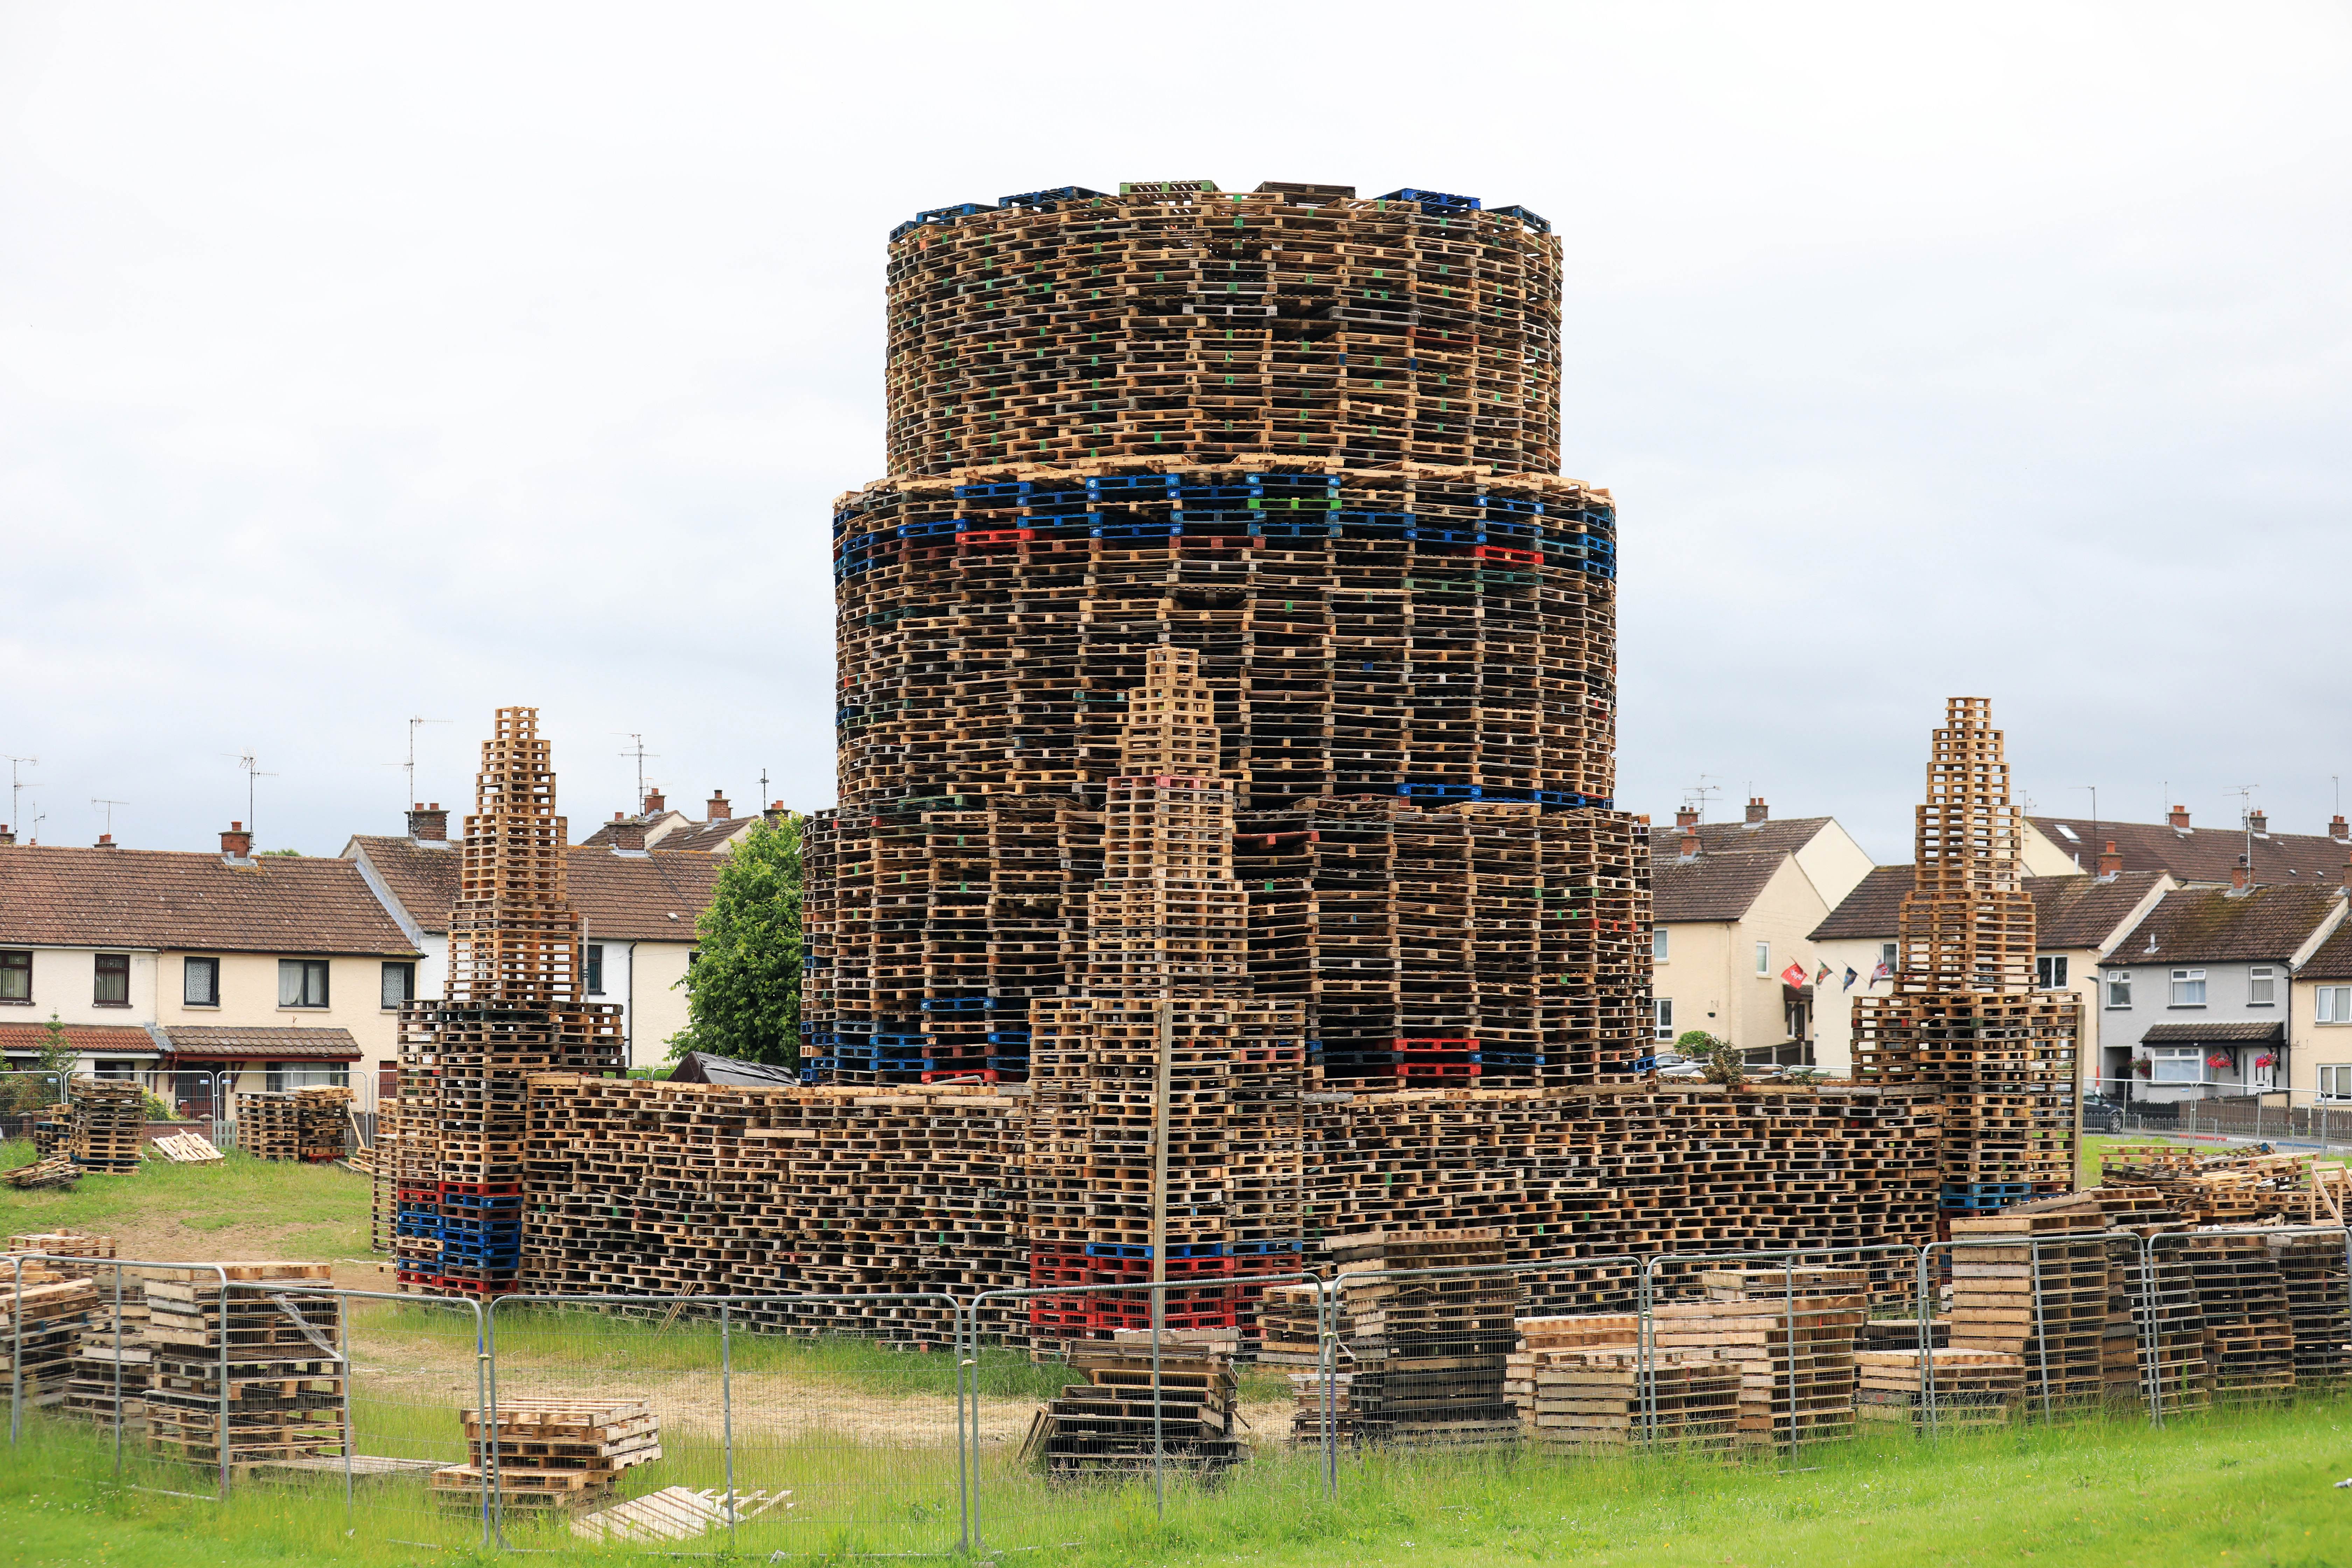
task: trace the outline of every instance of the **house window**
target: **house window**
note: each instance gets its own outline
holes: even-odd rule
[[[266,1068],[266,1088],[272,1092],[311,1087],[348,1087],[349,1071],[346,1064],[309,1062],[272,1062]]]
[[[2324,985],[2316,988],[2315,994],[2315,1022],[2322,1024],[2352,1024],[2352,985]]]
[[[1880,963],[1891,975],[1899,970],[1898,955],[1899,945],[1896,942],[1882,942]]]
[[[2352,1064],[2328,1064],[2318,1067],[2318,1094],[2322,1100],[2352,1100]]]
[[[219,1005],[219,960],[215,957],[188,957],[184,960],[184,1002],[186,1005],[211,1007]]]
[[[1756,973],[1760,976],[1770,974],[1770,944],[1767,942],[1759,942],[1755,944],[1755,955]]]
[[[2132,1007],[2132,976],[2128,970],[2112,972],[2105,976],[2105,1005],[2110,1008],[2128,1008]]]
[[[2155,1084],[2196,1085],[2203,1081],[2203,1047],[2197,1046],[2151,1047],[2148,1053],[2152,1063],[2151,1080]]]
[[[2046,990],[2063,989],[2068,985],[2068,959],[2063,955],[2044,955],[2036,958],[2036,982],[2038,988]]]
[[[127,1006],[129,1003],[130,956],[122,953],[99,953],[95,958],[93,1005],[106,1006]]]
[[[1673,1002],[1671,998],[1655,998],[1654,1003],[1654,1038],[1661,1042],[1670,1042],[1675,1038],[1673,1012]]]
[[[31,1000],[32,953],[28,951],[0,951],[0,1003],[29,1004]]]
[[[110,1079],[131,1079],[135,1077],[137,1063],[131,1059],[99,1059],[93,1064],[96,1078]]]
[[[415,965],[411,962],[386,962],[382,965],[381,1004],[383,1008],[394,1009],[415,998]]]
[[[2275,966],[2253,966],[2248,970],[2248,1005],[2252,1006],[2267,1006],[2275,1005]]]
[[[327,960],[280,960],[278,963],[278,1006],[283,1007],[326,1007],[329,1004],[329,965]]]
[[[604,945],[599,943],[591,943],[584,946],[585,989],[589,994],[601,994],[604,991]]]
[[[2202,970],[2175,969],[2170,972],[2169,1005],[2174,1007],[2206,1005],[2206,972]]]

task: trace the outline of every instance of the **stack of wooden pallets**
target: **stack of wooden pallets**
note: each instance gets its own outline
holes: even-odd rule
[[[434,1470],[429,1486],[444,1500],[467,1506],[481,1497],[493,1466],[498,1496],[504,1507],[572,1510],[613,1499],[625,1469],[661,1460],[660,1427],[650,1403],[640,1398],[583,1399],[501,1400],[487,1423],[478,1408],[458,1413],[469,1449],[469,1463]]]
[[[1869,1276],[1865,1269],[1817,1268],[1707,1269],[1689,1282],[1704,1299],[1663,1300],[1654,1308],[1653,1344],[1659,1352],[1712,1356],[1736,1366],[1741,1377],[1738,1408],[1738,1440],[1744,1445],[1787,1445],[1851,1436],[1855,1413],[1855,1341],[1867,1314]]]
[[[74,1277],[40,1264],[28,1262],[10,1272],[22,1278],[0,1289],[0,1346],[9,1346],[20,1371],[25,1399],[36,1406],[50,1406],[65,1403],[85,1329],[95,1320],[100,1303],[97,1285],[88,1277]]]
[[[2205,1329],[2205,1351],[2217,1398],[2234,1402],[2290,1396],[2296,1384],[2295,1331],[2288,1294],[2279,1258],[2264,1236],[2197,1232],[2179,1242],[2193,1279]]]
[[[1940,1430],[2004,1424],[2023,1394],[2025,1372],[2021,1356],[1959,1347],[1928,1351],[1925,1365],[1918,1350],[1856,1352],[1858,1389],[1856,1414],[1863,1421],[1907,1423],[1918,1430]]]
[[[2352,1377],[2352,1310],[2347,1310],[2347,1300],[2352,1300],[2352,1280],[2347,1280],[2347,1252],[2342,1234],[2303,1233],[2268,1237],[2280,1269],[2293,1330],[2294,1367],[2297,1387],[2319,1387]]]
[[[1738,1363],[1717,1359],[1711,1352],[1644,1352],[1639,1345],[1639,1318],[1619,1314],[1586,1314],[1519,1319],[1519,1349],[1509,1361],[1506,1388],[1528,1440],[1550,1448],[1605,1447],[1646,1443],[1682,1447],[1728,1447],[1738,1422],[1742,1376]]]
[[[1993,1213],[2042,1194],[2069,1193],[2074,1185],[2074,1103],[2079,1008],[2069,997],[2035,987],[2035,906],[2021,884],[2022,817],[2011,800],[2002,732],[1990,726],[1989,702],[1981,699],[1951,698],[1945,726],[1933,733],[1926,803],[1917,808],[1916,884],[1900,910],[1901,963],[1891,994],[1854,1000],[1854,1074],[1863,1081],[1932,1085],[1944,1101],[1941,1208],[1956,1217]]]
[[[1051,1475],[1070,1477],[1150,1469],[1156,1455],[1167,1466],[1213,1471],[1246,1458],[1244,1443],[1234,1434],[1237,1386],[1227,1360],[1183,1344],[1180,1335],[1163,1348],[1156,1375],[1148,1353],[1087,1351],[1072,1358],[1070,1368],[1083,1377],[1039,1411],[1022,1450],[1025,1459],[1041,1462]]]
[[[1348,1388],[1355,1436],[1363,1440],[1422,1447],[1484,1446],[1516,1441],[1520,1425],[1505,1391],[1509,1359],[1517,1346],[1517,1313],[1527,1294],[1521,1280],[1498,1268],[1503,1262],[1499,1233],[1480,1228],[1409,1233],[1369,1233],[1335,1238],[1328,1245],[1337,1293],[1337,1366],[1352,1377]]]
[[[69,1278],[96,1278],[100,1273],[111,1273],[100,1266],[116,1256],[115,1244],[111,1237],[71,1230],[22,1233],[9,1237],[6,1250],[10,1253],[39,1256],[47,1268]]]
[[[145,1395],[148,1444],[160,1456],[200,1465],[243,1465],[341,1453],[343,1447],[346,1377],[340,1298],[304,1290],[331,1283],[328,1265],[284,1262],[224,1263],[230,1287],[225,1293],[214,1266],[148,1269],[144,1288],[151,1378]]]
[[[1951,1222],[1954,1239],[1951,1346],[2022,1357],[2027,1401],[2038,1408],[2074,1408],[2095,1405],[2104,1397],[2105,1384],[2104,1344],[2110,1304],[2109,1244],[2101,1238],[2104,1222],[2095,1206],[2080,1205],[2058,1211],[2025,1212]]]
[[[294,1162],[301,1158],[301,1116],[295,1096],[288,1091],[239,1091],[235,1097],[237,1145],[248,1157],[269,1162]]]
[[[139,1169],[146,1122],[145,1093],[135,1081],[76,1075],[71,1085],[72,1118],[69,1155],[85,1171],[110,1173],[131,1173]]]

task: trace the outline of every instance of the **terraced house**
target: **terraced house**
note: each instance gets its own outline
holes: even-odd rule
[[[347,860],[252,854],[250,834],[233,823],[216,853],[121,849],[107,838],[89,848],[0,844],[0,1043],[13,1069],[30,1067],[53,1016],[67,1031],[79,1070],[111,1077],[167,1068],[168,1095],[193,1115],[211,1115],[215,1092],[348,1082],[353,1069],[393,1058],[398,1005],[415,993],[421,952]]]

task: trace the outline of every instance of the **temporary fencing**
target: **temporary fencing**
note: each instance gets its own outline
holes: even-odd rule
[[[5,1257],[12,1456],[46,1475],[214,1500],[255,1488],[347,1514],[391,1539],[525,1551],[604,1542],[681,1554],[935,1555],[1061,1545],[1128,1516],[1103,1494],[1126,1485],[1160,1512],[1247,1463],[1254,1493],[1321,1500],[1508,1453],[1516,1464],[1624,1450],[1769,1452],[1906,1428],[1928,1440],[1998,1423],[2126,1413],[2159,1425],[2216,1405],[2275,1399],[2352,1379],[2352,1230],[2334,1226],[2139,1232],[2050,1213],[1990,1216],[1928,1246],[1770,1252],[1658,1252],[1513,1267],[1479,1259],[1475,1232],[1343,1240],[1323,1269],[1252,1279],[1248,1309],[1223,1325],[1181,1310],[1198,1282],[1047,1285],[973,1294],[425,1298],[336,1288],[316,1266],[205,1265],[24,1253]]]

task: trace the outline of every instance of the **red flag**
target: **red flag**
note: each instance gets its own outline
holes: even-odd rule
[[[1801,962],[1792,961],[1790,964],[1780,973],[1785,984],[1794,988],[1802,988],[1808,982],[1808,973]]]

